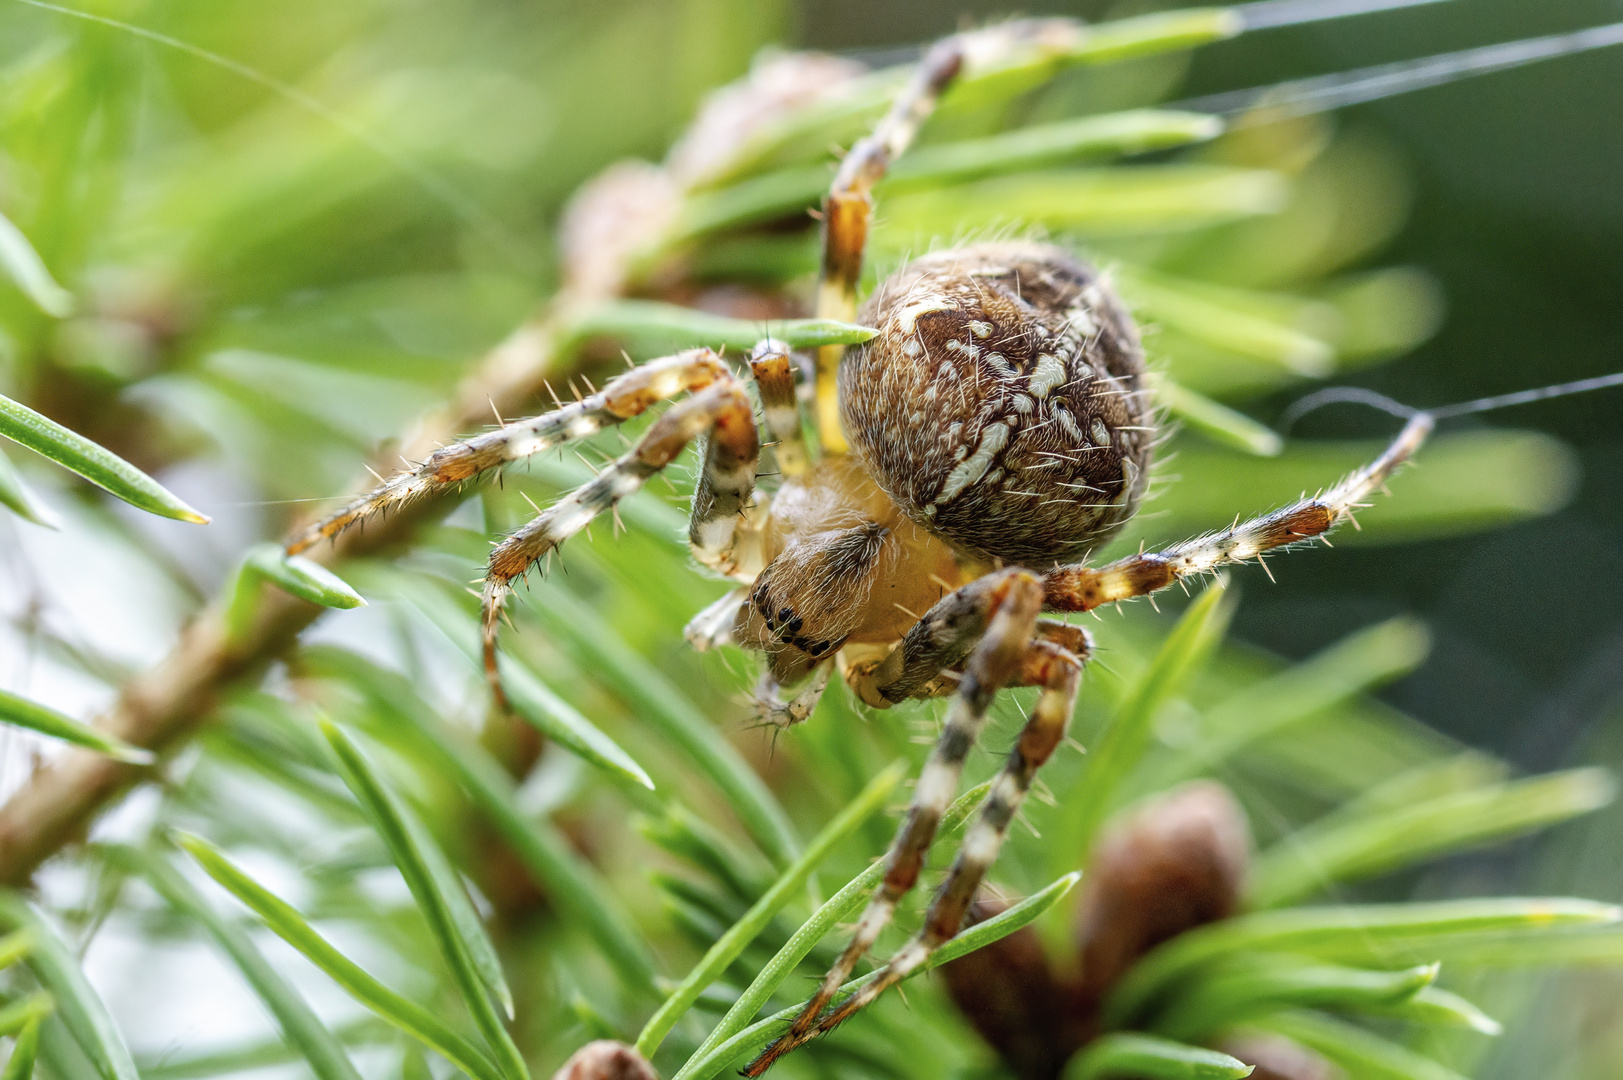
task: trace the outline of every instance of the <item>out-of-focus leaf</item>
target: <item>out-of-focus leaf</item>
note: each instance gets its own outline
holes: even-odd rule
[[[1389,1006],[1367,1006],[1362,1010],[1378,1015],[1386,1015],[1416,1023],[1469,1029],[1485,1035],[1496,1036],[1502,1033],[1502,1025],[1465,998],[1435,986],[1428,986],[1408,1000]]]
[[[1364,1028],[1316,1012],[1294,1011],[1277,1015],[1268,1019],[1267,1026],[1312,1049],[1348,1071],[1350,1075],[1378,1080],[1467,1080],[1462,1075],[1432,1059],[1389,1041]]]
[[[350,585],[327,568],[302,556],[288,556],[275,544],[255,546],[244,558],[243,567],[257,573],[263,580],[276,585],[292,595],[324,607],[348,609],[364,606],[366,602]]]
[[[1148,790],[1160,790],[1223,761],[1247,745],[1289,725],[1309,718],[1328,708],[1414,669],[1423,661],[1429,649],[1430,637],[1424,625],[1411,618],[1397,618],[1356,632],[1315,655],[1238,692],[1206,710],[1202,727],[1205,737],[1169,756],[1141,786]]]
[[[1236,354],[1275,364],[1301,376],[1322,377],[1332,369],[1335,355],[1332,345],[1266,310],[1265,298],[1200,283],[1178,280],[1140,268],[1122,269],[1117,272],[1124,297],[1151,322],[1163,324],[1201,341]],[[1325,312],[1318,321],[1333,319],[1333,314]],[[1302,314],[1293,312],[1298,321],[1307,321]],[[1311,307],[1305,300],[1300,306]]]
[[[1425,271],[1412,267],[1392,267],[1367,272],[1334,282],[1319,295],[1336,310],[1341,329],[1335,342],[1340,366],[1373,362],[1409,352],[1433,336],[1442,320],[1445,307],[1439,284]]]
[[[1156,377],[1153,381],[1158,402],[1165,406],[1170,414],[1195,429],[1219,441],[1251,454],[1267,457],[1277,456],[1283,448],[1283,441],[1277,433],[1238,411],[1180,386],[1166,377]]]
[[[31,994],[0,1007],[0,1035],[13,1035],[31,1026],[36,1026],[55,1010],[55,1000],[50,993],[41,991]]]
[[[772,879],[757,856],[737,848],[719,831],[679,804],[672,804],[660,816],[643,819],[638,830],[651,842],[668,852],[701,867],[729,887],[737,897],[747,902],[758,898],[770,885]]]
[[[344,955],[316,932],[298,911],[254,881],[217,849],[199,837],[180,833],[175,841],[193,857],[214,880],[256,913],[272,931],[307,958],[376,1015],[431,1048],[476,1080],[503,1080],[503,1075],[484,1050],[453,1030],[431,1012],[385,986]]]
[[[132,848],[112,848],[108,852],[133,872],[140,873],[173,908],[202,924],[236,966],[279,1025],[286,1040],[299,1050],[319,1080],[358,1080],[358,1075],[339,1041],[320,1020],[302,996],[282,979],[248,938],[238,923],[221,917],[173,867],[156,854]]]
[[[33,949],[34,939],[31,930],[23,929],[9,934],[0,939],[0,971],[28,956]]]
[[[105,1080],[139,1080],[139,1076],[124,1040],[102,1001],[86,978],[77,959],[51,926],[20,896],[8,891],[0,893],[0,920],[11,930],[28,930],[34,946],[26,962],[54,1000],[56,1010],[82,1050]]]
[[[66,318],[73,314],[75,307],[74,296],[55,281],[42,259],[27,238],[10,219],[0,213],[0,267],[21,291],[43,312],[58,319]]]
[[[1614,924],[1623,918],[1623,908],[1580,899],[1500,897],[1425,903],[1309,907],[1254,913],[1191,930],[1155,949],[1129,971],[1111,992],[1105,1007],[1106,1022],[1121,1023],[1139,1013],[1178,978],[1208,962],[1249,951],[1297,952],[1305,955],[1378,964],[1401,962],[1404,949],[1437,949],[1439,959],[1451,938],[1491,934],[1534,938],[1560,928]]]
[[[877,331],[853,324],[823,319],[793,319],[758,321],[733,319],[671,304],[640,300],[621,300],[594,307],[571,322],[568,335],[573,342],[601,336],[653,343],[673,349],[696,347],[747,349],[769,335],[796,349],[833,345],[859,344],[872,338]]]
[[[1504,763],[1479,752],[1468,750],[1425,763],[1359,792],[1321,819],[1325,823],[1347,820],[1395,809],[1447,795],[1504,782],[1510,772]]]
[[[962,180],[978,176],[1009,173],[1076,159],[1149,152],[1216,138],[1223,131],[1223,120],[1211,115],[1170,110],[1140,109],[1027,127],[989,137],[927,146],[912,150],[894,165],[882,183],[879,195],[911,186]]]
[[[587,668],[597,673],[609,687],[635,709],[637,716],[673,742],[715,783],[763,851],[779,866],[786,866],[799,854],[799,843],[784,811],[757,774],[674,685],[627,644],[601,618],[571,594],[550,582],[537,582],[533,609],[560,643],[577,651]]]
[[[0,452],[0,504],[10,509],[25,520],[45,528],[60,529],[61,523],[54,513],[37,498],[5,455]]]
[[[1623,964],[1623,926],[1605,925],[1601,926],[1558,926],[1543,930],[1473,933],[1425,941],[1383,943],[1382,962],[1395,963],[1417,962],[1423,957],[1453,964],[1500,968],[1608,967]],[[1367,958],[1367,951],[1361,955],[1356,943],[1346,942],[1326,949],[1326,954],[1361,959]]]
[[[1178,694],[1224,634],[1233,612],[1233,601],[1226,601],[1226,579],[1219,577],[1186,609],[1151,662],[1123,696],[1121,704],[1086,759],[1082,776],[1071,796],[1054,843],[1054,863],[1071,866],[1088,852],[1096,831],[1108,813],[1124,780],[1138,765],[1150,743],[1155,718],[1161,707]]]
[[[906,772],[906,763],[899,761],[879,773],[854,800],[843,809],[739,921],[729,928],[674,990],[646,1024],[636,1041],[636,1049],[646,1058],[651,1058],[669,1031],[699,996],[762,930],[770,919],[803,887],[810,876],[838,845],[882,806]]]
[[[1356,1011],[1367,1006],[1393,1006],[1409,1001],[1436,980],[1438,965],[1432,964],[1396,971],[1381,971],[1300,962],[1292,957],[1253,957],[1182,986],[1169,1005],[1158,1014],[1152,1025],[1156,1032],[1176,1039],[1202,1039],[1242,1021],[1290,1006]]]
[[[149,764],[156,758],[152,752],[111,737],[51,709],[0,689],[0,723],[6,723],[98,752],[118,760],[136,764]]]
[[[965,110],[983,110],[1042,85],[1063,69],[1080,64],[1105,64],[1189,48],[1235,35],[1243,28],[1240,18],[1227,8],[1208,7],[1133,17],[1091,25],[1050,23],[1047,34],[1027,47],[998,54],[995,50],[973,50],[965,69],[943,97],[940,113],[948,115]],[[797,163],[827,157],[829,145],[847,144],[880,114],[910,73],[910,65],[883,70],[854,81],[844,92],[823,103],[797,111],[761,133],[730,162],[717,169],[713,179],[724,182],[754,173],[774,164]]]
[[[138,508],[163,517],[205,525],[210,519],[189,506],[150,477],[108,450],[17,402],[0,395],[0,434],[29,448]]]
[[[913,248],[918,238],[997,227],[1036,225],[1057,231],[1091,235],[1148,234],[1183,231],[1279,211],[1287,199],[1287,185],[1277,173],[1206,165],[1161,165],[1037,172],[897,195],[886,202],[885,212],[874,233],[874,243],[887,250]]]
[[[1110,63],[1165,52],[1187,49],[1232,37],[1242,32],[1246,25],[1238,9],[1220,6],[1205,6],[1147,14],[1098,23],[1091,26],[1075,54],[1078,59],[1090,63]]]
[[[762,969],[673,1080],[694,1080],[701,1063],[711,1061],[710,1052],[742,1031],[782,983],[821,940],[856,912],[883,876],[886,863],[878,860],[840,889],[812,915]],[[968,791],[953,802],[943,817],[937,833],[937,842],[951,838],[985,797],[994,781],[988,780]]]
[[[16,1037],[11,1054],[0,1076],[0,1080],[28,1080],[32,1076],[39,1045],[40,1029],[43,1020],[35,1019],[26,1023]]]
[[[878,196],[882,202],[897,191],[1010,173],[1071,160],[1147,152],[1214,138],[1223,130],[1221,119],[1203,114],[1144,109],[1033,126],[994,136],[922,147],[909,152],[892,167],[879,185]],[[674,238],[681,241],[719,230],[784,217],[817,206],[833,178],[833,165],[782,170],[688,198]]]
[[[365,601],[347,582],[325,567],[303,556],[286,554],[277,543],[255,545],[245,554],[231,583],[225,618],[229,633],[238,640],[246,633],[257,611],[261,585],[268,582],[301,599],[328,608],[351,609],[365,605]]]
[[[1073,872],[999,914],[963,931],[943,945],[925,966],[909,974],[908,978],[942,965],[992,943],[1030,924],[1071,891],[1082,876],[1080,872]],[[782,1032],[786,1024],[799,1014],[802,1006],[797,1005],[752,1024],[708,1051],[691,1059],[678,1075],[683,1080],[709,1080],[735,1061],[760,1051]],[[851,993],[879,977],[882,972],[877,970],[844,984],[839,991],[841,996]]]
[[[1130,1076],[1153,1080],[1231,1080],[1251,1075],[1253,1067],[1221,1052],[1148,1035],[1116,1033],[1095,1040],[1074,1058],[1064,1074],[1066,1080],[1102,1080],[1107,1077]]]
[[[424,917],[470,1011],[508,1080],[527,1080],[529,1070],[495,1008],[498,1001],[507,1007],[512,1001],[493,949],[466,895],[442,853],[397,795],[388,787],[353,740],[336,725],[323,720],[322,730],[341,764],[341,776],[361,804],[367,808],[373,824],[386,843]]]
[[[544,734],[599,768],[616,773],[651,790],[655,785],[644,769],[617,744],[570,705],[555,694],[525,666],[503,656],[501,665],[504,688],[517,714]]]
[[[1536,830],[1602,808],[1614,798],[1616,786],[1609,773],[1599,769],[1580,769],[1447,795],[1354,818],[1301,828],[1262,855],[1253,868],[1249,891],[1252,907],[1280,907],[1313,895],[1333,883],[1365,877],[1443,853]]]
[[[237,1044],[196,1053],[138,1056],[137,1061],[143,1080],[204,1080],[239,1072],[295,1063],[301,1060],[300,1052],[277,1033],[268,1038],[247,1040]],[[341,1045],[353,1049],[368,1049],[382,1044],[401,1045],[394,1028],[369,1013],[356,1020],[333,1027],[332,1033]]]
[[[54,1013],[40,1022],[38,1060],[44,1063],[52,1076],[59,1076],[67,1080],[99,1080],[101,1075],[89,1058],[80,1048],[60,1016]]]
[[[300,663],[308,672],[336,677],[361,689],[393,719],[409,727],[436,755],[436,761],[451,769],[474,803],[487,816],[534,878],[547,887],[549,898],[591,932],[606,956],[638,991],[652,992],[654,965],[650,954],[621,908],[594,870],[572,851],[568,843],[546,820],[529,818],[517,805],[513,780],[487,753],[455,735],[424,709],[404,679],[376,667],[364,658],[339,648],[309,648],[300,653]]]

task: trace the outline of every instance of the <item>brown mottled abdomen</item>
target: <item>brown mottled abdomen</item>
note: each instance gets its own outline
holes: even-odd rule
[[[858,320],[881,331],[870,343],[849,350],[838,373],[843,422],[854,451],[881,487],[916,521],[969,552],[1039,568],[1080,560],[1130,519],[1144,490],[1154,437],[1151,397],[1143,382],[1143,356],[1136,327],[1099,273],[1057,247],[1028,243],[988,243],[921,257],[884,282],[863,308]]]

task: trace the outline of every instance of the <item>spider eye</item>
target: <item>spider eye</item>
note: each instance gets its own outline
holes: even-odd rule
[[[1137,508],[1146,481],[1153,443],[1153,415],[1137,328],[1103,275],[1058,247],[1028,243],[987,243],[924,256],[882,283],[858,318],[881,331],[871,342],[848,352],[838,373],[842,420],[853,447],[883,489],[916,521],[979,555],[1040,567],[1078,560],[1121,527]]]

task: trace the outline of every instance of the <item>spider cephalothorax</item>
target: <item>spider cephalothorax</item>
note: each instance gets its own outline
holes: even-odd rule
[[[1154,429],[1138,332],[1122,304],[1097,272],[1056,246],[1022,243],[985,243],[923,256],[901,269],[879,287],[857,317],[880,334],[845,355],[838,378],[842,418],[854,451],[877,482],[909,517],[969,552],[1041,568],[1081,559],[1129,519],[1143,494]]]

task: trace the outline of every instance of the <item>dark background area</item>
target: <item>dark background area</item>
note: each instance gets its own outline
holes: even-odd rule
[[[1449,315],[1437,336],[1413,356],[1339,381],[1370,386],[1409,404],[1428,407],[1623,369],[1623,46],[1463,81],[1345,110],[1338,122],[1372,130],[1398,147],[1410,171],[1414,201],[1407,226],[1375,263],[1420,265],[1440,280]],[[1623,390],[1610,390],[1450,422],[1455,429],[1476,424],[1535,428],[1558,436],[1578,449],[1583,472],[1577,498],[1559,514],[1483,535],[1393,547],[1339,547],[1335,554],[1275,561],[1276,584],[1247,573],[1235,634],[1289,657],[1300,658],[1361,626],[1405,611],[1425,618],[1436,636],[1431,658],[1417,672],[1383,692],[1387,700],[1455,736],[1533,769],[1551,768],[1580,756],[1586,737],[1617,709],[1623,685],[1623,465]],[[1453,0],[1434,5],[1252,35],[1199,50],[1184,92],[1194,96],[1592,26],[1623,18],[1623,3],[1581,1]],[[1008,14],[1006,3],[938,4],[925,0],[810,0],[802,9],[798,44],[838,50],[907,45],[949,32],[963,19]],[[1318,437],[1387,435],[1391,421],[1367,409],[1324,409],[1303,421],[1299,433]],[[1029,14],[1121,14],[1109,5],[1029,2],[1020,8]],[[1253,410],[1271,423],[1295,396],[1288,393]]]

